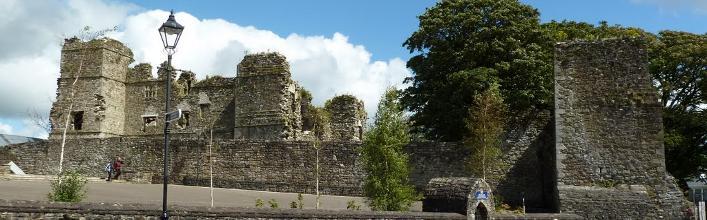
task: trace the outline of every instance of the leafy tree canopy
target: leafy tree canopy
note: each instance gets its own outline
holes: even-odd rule
[[[459,141],[464,137],[465,125],[469,109],[474,107],[473,97],[485,90],[495,82],[500,83],[500,93],[509,110],[508,115],[516,115],[530,108],[549,108],[552,104],[553,89],[552,80],[553,44],[557,42],[579,40],[595,40],[617,37],[642,37],[648,45],[649,71],[652,76],[664,109],[665,148],[668,171],[683,182],[707,167],[707,123],[705,110],[707,106],[707,83],[704,79],[707,74],[707,35],[673,31],[662,31],[657,34],[650,33],[638,28],[610,25],[602,21],[597,26],[583,22],[565,21],[556,21],[540,24],[536,10],[515,0],[449,0],[439,2],[419,17],[419,28],[402,44],[415,54],[408,62],[408,66],[416,75],[405,80],[412,85],[403,91],[401,101],[402,107],[412,112],[413,130],[429,139],[447,141]]]
[[[657,36],[657,40],[651,43],[649,47],[649,70],[652,75],[658,90],[659,96],[664,108],[663,117],[665,140],[666,166],[668,171],[680,180],[682,187],[686,186],[685,181],[694,178],[702,170],[707,169],[707,102],[707,56],[707,34],[701,35],[683,32],[669,31],[660,31]]]
[[[707,34],[699,35],[685,32],[667,31],[662,31],[657,35],[657,40],[651,43],[649,49],[649,70],[653,76],[659,89],[659,93],[663,106],[667,109],[685,112],[686,111],[696,110],[702,105],[707,104],[707,82],[705,78],[707,75]],[[707,108],[707,106],[702,106],[702,108]]]
[[[558,22],[554,20],[541,25],[543,29],[551,38],[555,42],[561,42],[577,40],[597,40],[605,38],[637,37],[642,37],[650,39],[654,39],[653,35],[639,28],[628,27],[624,27],[617,25],[610,26],[606,21],[600,21],[598,27],[585,22],[579,22],[563,20],[564,21]]]
[[[451,0],[439,2],[419,17],[420,22],[419,29],[408,38],[404,44],[412,53],[418,53],[408,61],[407,65],[415,73],[414,77],[405,80],[412,85],[403,92],[402,103],[405,108],[414,113],[411,117],[415,131],[423,133],[427,138],[446,141],[457,141],[463,138],[465,129],[464,118],[468,116],[467,111],[473,104],[473,96],[483,91],[493,82],[500,83],[500,92],[513,111],[523,111],[532,107],[547,108],[551,106],[552,93],[551,62],[551,39],[541,30],[538,11],[515,0]]]

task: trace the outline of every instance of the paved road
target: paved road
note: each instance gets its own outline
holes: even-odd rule
[[[162,198],[162,184],[133,184],[129,183],[93,181],[88,183],[87,187],[88,195],[84,202],[127,203],[161,204]],[[255,201],[259,198],[265,201],[265,206],[268,206],[267,200],[274,199],[279,203],[279,208],[289,208],[290,201],[297,201],[297,193],[281,193],[245,190],[214,188],[214,205],[221,207],[255,207]],[[29,181],[21,180],[0,180],[0,198],[11,200],[33,200],[46,201],[50,186],[47,180],[38,180]],[[192,206],[210,206],[210,191],[208,187],[169,185],[168,196],[169,204],[174,204]],[[361,210],[370,210],[365,204],[364,198],[359,197],[331,196],[322,195],[320,202],[320,208],[337,210],[346,209],[348,201],[353,200],[361,206]],[[316,195],[304,194],[304,208],[314,208]],[[421,210],[421,203],[417,202],[411,210]]]

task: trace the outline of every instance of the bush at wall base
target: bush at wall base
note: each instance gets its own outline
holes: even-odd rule
[[[50,182],[51,190],[47,197],[50,201],[61,202],[70,202],[74,203],[79,202],[86,197],[86,187],[87,179],[83,176],[77,171],[69,171],[59,174],[55,179]]]

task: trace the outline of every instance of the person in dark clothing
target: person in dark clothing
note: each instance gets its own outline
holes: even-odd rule
[[[115,176],[112,178],[117,180],[121,174],[122,166],[123,166],[123,162],[121,158],[119,157],[117,157],[117,158],[113,164],[113,169],[115,173]]]

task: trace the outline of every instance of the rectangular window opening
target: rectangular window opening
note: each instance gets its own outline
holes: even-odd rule
[[[177,122],[177,127],[180,129],[186,129],[188,126],[189,128],[190,120],[190,116],[189,112],[185,111],[183,111],[182,114],[182,118],[180,118]]]
[[[157,126],[157,120],[156,122],[157,116],[155,115],[144,115],[143,117],[142,115],[143,121],[143,126],[146,127],[153,126]]]
[[[72,124],[73,130],[82,130],[82,126],[83,120],[84,111],[75,111],[71,113],[72,120]]]
[[[209,108],[209,104],[200,104],[199,118],[203,118],[202,119],[208,114]]]
[[[149,86],[145,86],[147,87],[144,87],[144,97],[147,98],[153,98],[155,97],[155,93],[156,93],[153,87]]]
[[[157,126],[157,115],[144,115],[142,116],[143,122],[142,132],[146,132],[147,131],[147,127],[152,127]]]

